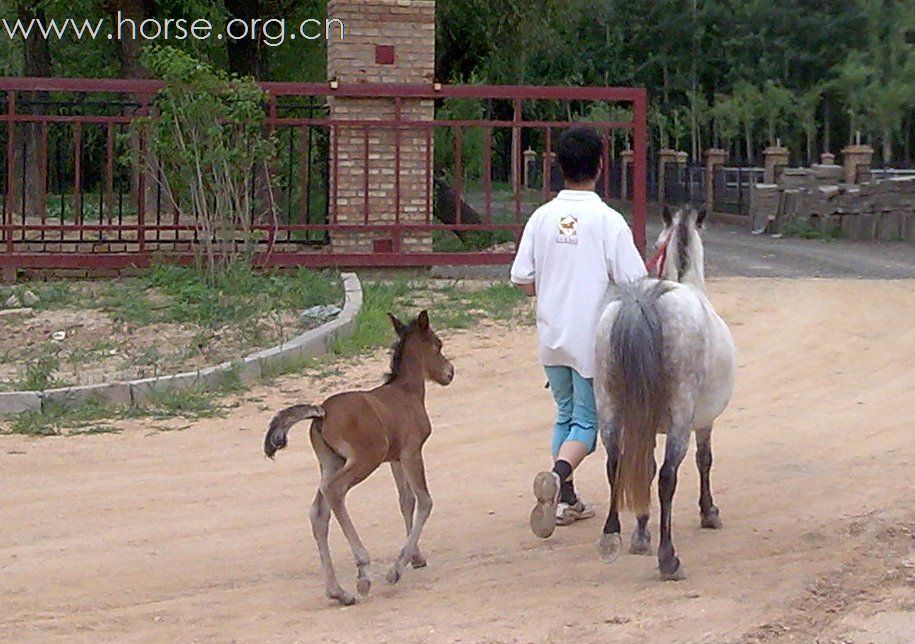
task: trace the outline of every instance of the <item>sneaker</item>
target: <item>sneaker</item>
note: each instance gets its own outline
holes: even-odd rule
[[[541,538],[549,538],[555,529],[560,487],[560,481],[558,475],[551,471],[543,471],[536,475],[533,484],[533,490],[537,503],[530,514],[530,525],[534,534]]]
[[[585,504],[579,497],[574,504],[570,504],[563,502],[557,504],[555,515],[555,524],[562,526],[569,525],[579,520],[587,519],[595,516],[595,512],[592,506]]]

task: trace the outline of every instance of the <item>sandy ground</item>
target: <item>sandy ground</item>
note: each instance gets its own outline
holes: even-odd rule
[[[579,491],[598,506],[598,518],[558,530],[549,541],[537,540],[528,529],[532,476],[546,463],[552,404],[536,362],[534,329],[493,327],[448,337],[445,348],[457,367],[457,380],[445,390],[433,385],[428,397],[434,432],[426,451],[429,482],[436,505],[422,541],[430,566],[407,574],[396,588],[385,585],[383,576],[402,544],[402,527],[389,471],[379,471],[350,495],[350,510],[374,561],[375,588],[363,604],[341,609],[325,599],[307,512],[318,477],[304,425],[293,430],[289,447],[272,463],[261,455],[262,434],[273,411],[298,399],[316,401],[339,386],[375,383],[386,365],[380,355],[328,382],[297,377],[260,390],[224,419],[198,421],[184,431],[162,432],[137,424],[121,434],[46,439],[0,436],[0,639],[108,641],[685,641],[904,642],[915,635],[915,368],[915,281],[728,279],[710,282],[711,296],[735,334],[740,356],[737,391],[713,436],[715,460],[712,480],[725,529],[715,532],[698,528],[697,477],[691,454],[683,464],[675,503],[674,538],[688,578],[675,584],[658,582],[654,558],[625,555],[609,567],[599,562],[594,547],[607,506],[602,452],[585,462],[577,478]],[[352,590],[356,569],[335,523],[330,539],[342,583]],[[624,517],[624,532],[632,530],[633,517]]]

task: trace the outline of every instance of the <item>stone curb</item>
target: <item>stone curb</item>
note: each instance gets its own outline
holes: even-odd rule
[[[278,370],[295,360],[325,355],[336,339],[346,337],[351,334],[355,326],[356,317],[362,307],[363,297],[361,284],[356,274],[344,272],[341,276],[345,294],[345,303],[342,311],[335,319],[276,346],[253,353],[241,359],[194,371],[151,378],[37,391],[0,392],[0,416],[40,410],[50,403],[67,406],[78,406],[90,400],[98,400],[123,405],[139,405],[164,392],[185,390],[193,388],[211,390],[234,378],[246,383],[256,382],[265,371]]]

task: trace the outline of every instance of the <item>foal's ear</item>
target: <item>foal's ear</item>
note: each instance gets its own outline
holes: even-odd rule
[[[707,207],[704,207],[696,211],[696,227],[701,228],[704,226],[704,222],[706,218],[707,211]]]
[[[417,323],[419,330],[424,332],[429,329],[429,320],[428,315],[426,309],[420,312],[417,318]]]
[[[388,312],[388,316],[391,321],[395,331],[398,337],[403,337],[404,332],[406,327],[401,321],[392,314]]]
[[[668,203],[664,203],[661,212],[663,221],[666,226],[670,226],[672,223],[673,214],[670,207]]]

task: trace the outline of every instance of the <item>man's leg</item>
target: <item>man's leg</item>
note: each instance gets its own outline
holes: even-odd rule
[[[541,472],[535,477],[533,488],[537,502],[531,513],[530,522],[533,533],[542,538],[550,537],[555,528],[556,507],[559,501],[561,483],[571,474],[572,466],[562,457],[567,455],[562,449],[567,443],[574,408],[573,395],[572,370],[568,367],[546,366],[545,370],[552,394],[557,405],[557,417],[554,425],[551,450],[554,461],[554,470]]]
[[[560,456],[557,463],[561,460],[568,462],[572,470],[576,469],[587,455],[595,451],[597,434],[597,421],[592,379],[585,379],[572,369],[573,399],[573,411],[568,438],[560,450]],[[576,494],[570,473],[564,481],[560,500],[563,505],[557,515],[557,522],[562,525],[593,516],[593,510],[582,503]]]

